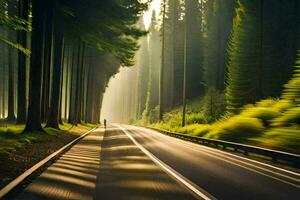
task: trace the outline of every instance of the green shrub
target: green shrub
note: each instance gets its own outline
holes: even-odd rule
[[[206,117],[207,122],[210,123],[216,121],[221,116],[224,114],[226,107],[226,103],[225,96],[224,92],[218,90],[212,87],[208,89],[202,101],[203,101],[203,110]]]
[[[204,113],[202,112],[198,112],[200,113],[188,113],[186,116],[186,124],[204,124],[208,123],[208,121]]]
[[[283,112],[291,108],[295,107],[295,104],[288,100],[282,99],[278,101],[271,107],[277,110],[279,112]]]
[[[274,103],[275,105],[278,101],[278,100],[270,98],[268,99],[262,100],[256,103],[255,106],[257,107],[261,107],[268,108],[274,106]]]
[[[272,124],[275,126],[289,126],[293,124],[297,124],[300,125],[300,107],[294,107],[296,108],[292,108],[286,111],[282,116],[275,119],[274,119]]]
[[[211,126],[210,125],[204,124],[205,125],[201,124],[194,124],[192,125],[188,125],[184,127],[179,127],[175,129],[173,129],[173,131],[181,133],[186,134],[197,136],[203,136],[208,133],[211,129],[210,130]]]
[[[298,126],[290,126],[292,127],[276,128],[271,129],[265,133],[259,141],[263,147],[264,146],[270,148],[284,151],[291,152],[299,154],[300,152],[300,127]]]
[[[271,120],[280,116],[282,114],[275,109],[271,107],[252,107],[254,108],[249,108],[243,111],[242,111],[241,115],[246,117],[257,118],[263,121],[264,126],[269,126],[271,122]]]
[[[220,122],[216,123],[212,126],[212,130],[211,132],[207,134],[207,137],[224,140],[228,140],[232,141],[241,142],[248,139],[252,137],[256,137],[262,134],[264,128],[262,123],[261,120],[255,118],[245,117],[237,116],[239,117],[233,117],[225,121]]]

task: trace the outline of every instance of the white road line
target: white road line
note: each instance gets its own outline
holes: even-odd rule
[[[166,138],[178,140],[178,141],[187,145],[192,146],[198,148],[200,147],[208,150],[215,153],[223,154],[223,156],[231,157],[235,157],[239,159],[262,165],[267,167],[271,168],[284,172],[288,173],[292,175],[299,176],[300,178],[300,174],[296,172],[291,171],[286,169],[281,168],[265,163],[255,160],[254,160],[230,153],[217,149],[209,147],[199,144],[195,144],[195,143],[180,139],[174,137],[168,136],[157,131],[150,129],[133,126],[134,127],[137,129],[144,131],[152,132],[158,135],[166,137]]]
[[[271,171],[267,169],[262,168],[258,166],[252,165],[254,164],[249,163],[233,158],[229,156],[224,155],[220,154],[224,152],[222,152],[219,154],[211,149],[205,148],[207,150],[202,151],[192,148],[190,143],[181,140],[177,138],[174,138],[184,145],[185,147],[190,149],[196,152],[202,153],[214,158],[218,159],[237,166],[241,167],[250,171],[255,172],[268,177],[284,183],[287,184],[288,184],[297,188],[300,188],[300,186],[296,184],[281,179],[258,171],[254,169],[249,168],[249,167],[238,164],[220,157],[220,156],[225,157],[234,161],[236,161],[253,167],[270,173],[298,182],[299,182],[299,180],[292,177],[286,176],[286,175]],[[194,144],[193,146],[199,147],[199,145]],[[139,129],[142,131],[142,129],[138,127],[136,128]],[[273,167],[276,169],[277,169],[277,167]],[[169,137],[167,136],[163,135],[166,137]],[[161,133],[156,133],[159,134]],[[205,146],[200,146],[203,147]]]
[[[137,142],[130,134],[127,130],[119,125],[117,125],[132,141],[137,147],[149,157],[157,164],[163,168],[166,172],[172,176],[178,181],[184,185],[195,194],[202,199],[207,200],[212,200],[216,199],[216,198],[206,192],[202,191],[194,186],[195,184],[193,183],[183,176],[166,164],[160,160],[151,153]]]

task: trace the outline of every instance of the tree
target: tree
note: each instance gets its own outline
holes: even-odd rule
[[[26,123],[26,86],[27,84],[26,79],[27,57],[25,53],[20,51],[18,53],[18,84],[17,115],[17,122],[18,124],[22,124]],[[29,17],[28,18],[29,12],[29,0],[19,0],[19,6],[18,4],[19,10],[19,18],[20,18],[25,21],[28,21]],[[25,30],[21,30],[18,34],[18,41],[25,49],[27,46],[27,33]]]
[[[8,73],[9,77],[8,86],[8,112],[7,121],[10,122],[14,122],[16,118],[15,115],[15,96],[14,83],[15,78],[14,74],[15,70],[15,66],[14,57],[16,52],[14,48],[12,46],[8,48]],[[16,1],[12,0],[10,0],[8,3],[8,15],[13,16],[15,16],[17,12],[16,9]],[[8,33],[8,37],[9,41],[15,42],[16,40],[16,33],[15,31],[10,29]]]
[[[46,127],[50,127],[54,128],[59,129],[59,121],[61,94],[61,77],[63,62],[63,53],[64,39],[63,41],[64,33],[64,25],[63,20],[59,13],[55,15],[54,24],[54,47],[55,51],[54,52],[54,59],[52,83],[51,101],[49,111],[49,115],[47,121]]]
[[[229,39],[230,34],[232,27],[232,20],[234,16],[235,0],[229,0],[225,2],[218,0],[211,0],[206,3],[205,7],[205,11],[206,30],[205,28],[206,35],[205,40],[204,63],[204,69],[205,73],[204,75],[206,90],[213,87],[221,91],[225,89],[225,80],[226,60],[227,50]]]
[[[274,1],[271,6],[264,1],[250,1],[239,0],[238,7],[230,40],[229,53],[226,97],[229,110],[237,110],[242,106],[249,103],[253,103],[262,98],[269,97],[278,97],[281,91],[282,84],[288,80],[291,72],[292,60],[294,60],[295,49],[294,44],[296,43],[295,34],[295,27],[296,16],[295,1],[291,1],[285,2],[283,6],[281,1]],[[278,14],[287,12],[292,14]],[[278,74],[285,74],[283,76]],[[277,20],[277,16],[280,16]]]
[[[28,114],[25,130],[25,132],[30,131],[36,131],[34,130],[42,131],[41,120],[40,116],[41,112],[40,113],[41,102],[40,104],[41,91],[40,87],[41,83],[42,61],[42,53],[41,49],[43,48],[43,14],[45,11],[45,7],[49,1],[32,0],[32,13],[33,17],[32,22],[32,28],[31,51],[30,70],[29,91]]]

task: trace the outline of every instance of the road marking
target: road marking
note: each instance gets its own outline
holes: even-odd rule
[[[149,132],[153,132],[157,134],[157,135],[161,135],[168,138],[173,138],[181,142],[191,146],[204,148],[210,151],[215,151],[215,153],[226,154],[228,158],[229,157],[235,157],[239,159],[243,159],[244,160],[262,165],[281,171],[294,175],[299,176],[300,178],[300,174],[296,172],[295,172],[285,169],[270,165],[270,164],[265,163],[255,160],[254,160],[237,155],[230,153],[217,149],[206,146],[205,145],[197,144],[194,143],[186,140],[178,139],[178,138],[166,135],[152,129],[142,128],[143,127],[132,126],[136,128],[136,129],[145,130]]]
[[[132,141],[133,143],[153,161],[164,169],[168,174],[172,176],[178,181],[184,185],[195,194],[202,199],[207,200],[215,200],[216,198],[206,192],[202,191],[199,190],[203,190],[199,188],[195,188],[199,186],[197,186],[193,183],[183,176],[166,164],[160,160],[146,149],[135,140],[127,130],[119,125],[117,125]]]
[[[223,155],[221,154],[226,152],[213,152],[216,151],[221,151],[200,145],[193,144],[186,141],[181,140],[177,138],[171,137],[169,137],[160,133],[158,133],[155,131],[153,132],[161,136],[167,137],[169,140],[174,139],[178,141],[184,145],[185,147],[197,152],[202,153],[209,156],[226,162],[243,168],[253,172],[255,172],[268,177],[284,183],[293,186],[297,188],[300,188],[300,186],[296,184],[281,179],[264,173],[240,164],[235,163],[231,161],[224,159],[226,158],[242,163],[267,172],[292,180],[299,183],[299,179],[287,176],[286,175],[271,171],[267,169],[262,168],[258,166],[253,165],[253,164],[242,161],[231,157],[229,156]],[[200,148],[204,147],[206,150],[201,151],[197,149],[191,148],[193,147],[191,146]],[[135,128],[141,131],[145,131],[145,130],[138,127]],[[241,158],[243,157],[236,156],[235,154],[235,157]],[[277,167],[270,166],[276,169]],[[255,161],[259,164],[261,162]],[[295,175],[299,175],[296,172]],[[150,132],[147,128],[148,132]],[[152,129],[151,132],[153,131]]]

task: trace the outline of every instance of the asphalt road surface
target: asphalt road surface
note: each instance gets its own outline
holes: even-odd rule
[[[24,189],[20,194],[16,195],[15,199],[102,199],[106,200],[129,199],[139,200],[158,199],[228,199],[232,200],[247,199],[274,199],[287,200],[300,199],[300,175],[296,173],[211,148],[184,141],[164,135],[152,130],[125,125],[114,124],[105,130],[99,129],[89,135],[67,152]]]

